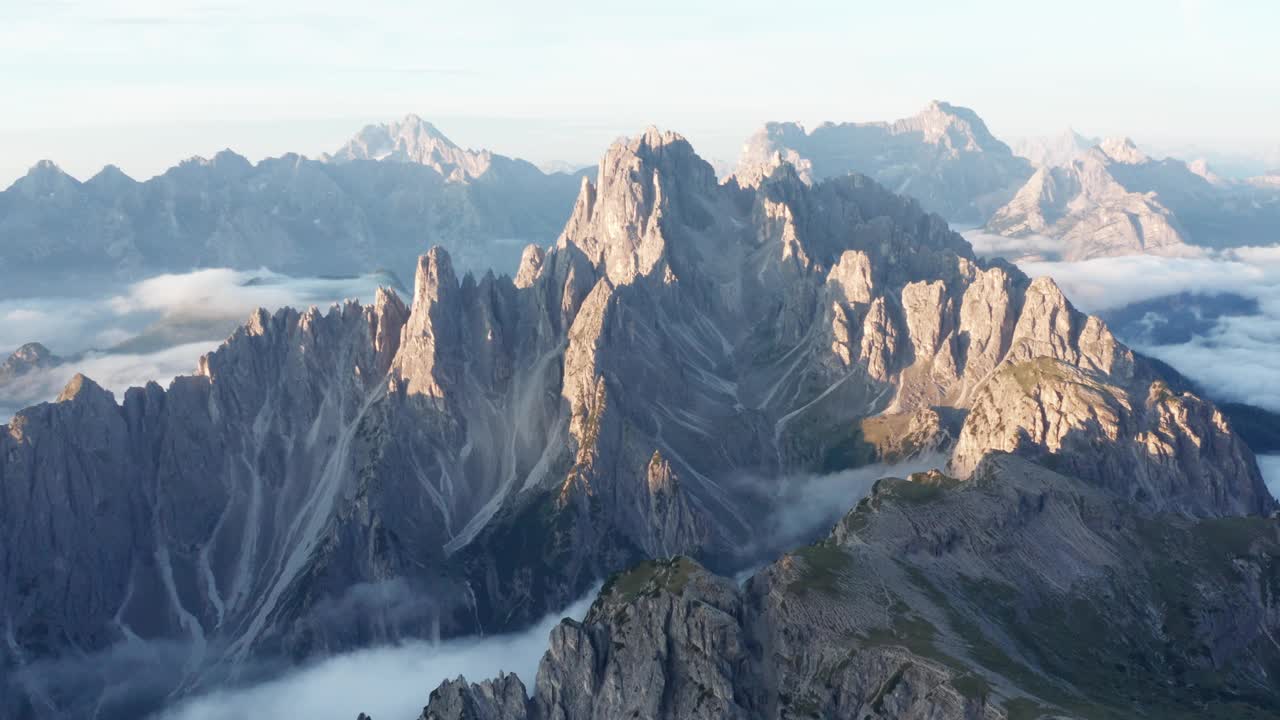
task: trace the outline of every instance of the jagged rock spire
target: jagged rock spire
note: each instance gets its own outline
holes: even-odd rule
[[[420,257],[415,278],[414,298],[393,363],[396,387],[411,395],[423,395],[435,398],[443,397],[447,387],[456,382],[459,341],[459,318],[460,286],[448,252],[438,246]]]
[[[717,187],[714,168],[695,154],[688,141],[678,134],[649,127],[637,138],[615,142],[600,162],[596,184],[584,181],[573,213],[557,245],[578,247],[616,285],[629,284],[638,275],[649,274],[665,260],[669,241],[664,221],[696,225],[706,224],[705,211],[700,205]]]

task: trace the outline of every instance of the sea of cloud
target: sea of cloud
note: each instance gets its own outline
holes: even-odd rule
[[[247,687],[219,690],[189,700],[159,715],[157,720],[240,720],[244,718],[306,718],[310,720],[353,720],[361,711],[379,720],[418,717],[430,694],[441,682],[461,675],[474,682],[494,677],[500,672],[516,672],[531,693],[540,660],[547,648],[550,632],[564,617],[582,620],[599,590],[599,585],[563,611],[550,614],[524,632],[480,638],[472,637],[435,643],[416,641],[335,656],[263,683]]]
[[[1053,259],[1059,257],[1063,246],[1062,242],[1046,236],[1032,235],[1015,238],[986,232],[981,229],[959,227],[955,228],[968,240],[977,255],[984,257],[1001,257],[1013,260],[1026,257]]]
[[[379,285],[395,285],[394,277],[376,274],[339,278],[290,277],[266,270],[248,271],[205,269],[188,273],[158,275],[124,287],[117,293],[93,298],[77,298],[54,295],[0,301],[0,363],[16,348],[28,342],[40,342],[66,362],[32,372],[0,385],[0,424],[20,408],[54,399],[72,376],[81,372],[120,397],[127,388],[155,380],[165,386],[173,377],[193,371],[200,356],[216,347],[257,308],[326,306],[350,298],[371,301]]]

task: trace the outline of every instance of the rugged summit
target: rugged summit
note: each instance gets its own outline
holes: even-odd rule
[[[23,345],[13,352],[0,366],[0,385],[13,380],[34,370],[55,366],[61,363],[62,359],[55,355],[40,343],[32,342]]]
[[[1195,246],[1223,247],[1271,242],[1275,220],[1280,217],[1280,195],[1269,197],[1259,190],[1226,184],[1206,167],[1171,159],[1153,160],[1126,138],[1109,138],[1062,166],[1041,166],[1008,204],[996,211],[987,224],[988,231],[1012,237],[1046,236],[1062,243],[1058,255],[1067,260],[1140,253],[1159,254],[1184,254],[1195,251]]]
[[[378,133],[391,133],[387,127],[366,129],[329,163],[292,155],[266,159],[256,164],[228,150],[209,159],[193,158],[146,182],[136,182],[111,166],[83,184],[45,161],[0,194],[0,296],[41,294],[53,286],[91,291],[151,274],[203,267],[263,268],[290,274],[353,274],[388,269],[407,277],[424,248],[436,244],[449,248],[462,268],[513,272],[525,243],[547,244],[554,239],[570,209],[580,180],[575,176],[542,173],[528,163],[481,151],[463,151],[425,122],[413,119],[391,126],[397,134],[382,139],[398,149],[383,158]]]
[[[431,168],[450,182],[467,183],[476,181],[482,178],[503,175],[532,178],[544,175],[534,165],[525,161],[495,154],[487,150],[470,150],[459,147],[434,126],[416,115],[411,114],[399,121],[377,125],[368,125],[336,152],[322,157],[324,161],[341,164],[361,160],[370,160],[420,164]]]
[[[806,183],[855,172],[868,175],[892,190],[918,199],[924,208],[956,223],[984,223],[992,211],[1008,200],[1032,172],[1030,164],[990,133],[982,119],[972,110],[936,100],[916,116],[891,122],[824,124],[807,133],[798,123],[769,123],[745,144],[737,173],[740,183],[753,184],[783,162],[793,165]]]
[[[202,359],[197,375],[129,391],[121,404],[87,378],[74,381],[58,402],[24,410],[0,430],[0,528],[5,546],[22,551],[0,555],[0,606],[7,610],[3,668],[21,690],[6,708],[8,717],[55,717],[97,706],[104,718],[250,673],[260,660],[314,656],[403,637],[519,628],[581,594],[599,578],[646,559],[685,555],[715,569],[734,571],[772,551],[786,477],[830,472],[957,443],[956,470],[977,482],[985,450],[1011,451],[1047,462],[1084,442],[1115,443],[1119,451],[1071,458],[1070,470],[1095,492],[1117,492],[1140,513],[1216,519],[1271,511],[1253,457],[1211,406],[1188,396],[1133,404],[1160,392],[1155,370],[1116,341],[1102,322],[1074,311],[1050,280],[1031,282],[1011,265],[979,261],[943,220],[859,174],[809,184],[784,163],[749,187],[717,183],[712,170],[679,135],[651,129],[608,150],[593,182],[583,181],[569,221],[551,250],[526,250],[517,278],[455,273],[450,253],[436,247],[418,260],[412,304],[381,291],[374,305],[257,313],[220,348]],[[142,647],[169,653],[136,672],[155,683],[125,706],[93,670],[108,656],[148,657]],[[707,616],[687,641],[736,631],[739,591],[708,579],[707,613],[718,607],[734,619]],[[519,707],[511,680],[481,690],[449,689],[451,707]],[[1060,402],[1049,428],[1030,410],[1083,382],[1111,404]],[[91,680],[67,689],[41,664],[77,662]],[[1018,378],[1045,361],[1077,380],[1061,386],[1054,374],[1024,388]],[[582,679],[582,668],[566,667],[562,688]],[[683,565],[667,572],[678,585]]]

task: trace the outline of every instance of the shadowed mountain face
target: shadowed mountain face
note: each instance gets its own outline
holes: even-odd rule
[[[10,296],[48,294],[54,287],[62,294],[76,294],[166,271],[188,271],[196,267],[269,268],[289,274],[356,274],[385,269],[407,276],[423,248],[438,244],[451,250],[463,268],[513,272],[525,243],[550,243],[565,220],[579,184],[579,178],[561,174],[546,175],[524,161],[460,149],[428,124],[412,116],[401,123],[367,128],[329,163],[288,155],[254,164],[227,150],[207,160],[195,157],[146,182],[136,182],[112,166],[82,184],[45,161],[0,194],[0,294]]]
[[[781,162],[791,163],[806,182],[855,173],[866,174],[894,191],[917,199],[927,211],[938,213],[952,223],[977,224],[985,221],[993,210],[1009,200],[1017,188],[1032,174],[1031,164],[993,136],[979,116],[970,109],[935,101],[918,115],[892,122],[824,124],[807,133],[797,123],[770,123],[746,143],[737,173],[740,182],[753,183]]]
[[[1155,369],[1115,340],[1102,321],[1078,313],[1049,279],[1031,281],[1007,264],[981,262],[943,220],[859,174],[809,184],[784,163],[748,187],[717,183],[713,171],[680,136],[651,129],[608,150],[594,183],[583,181],[569,220],[553,248],[527,247],[515,278],[456,274],[449,252],[436,248],[419,259],[411,304],[384,290],[371,307],[349,302],[324,312],[258,312],[188,378],[128,391],[121,404],[87,378],[74,379],[57,402],[25,410],[0,429],[1,527],[8,552],[0,556],[0,606],[7,610],[3,666],[13,685],[7,717],[77,716],[95,705],[121,716],[230,679],[247,679],[279,659],[311,657],[405,637],[518,628],[576,597],[599,578],[645,559],[685,555],[725,572],[755,564],[767,553],[788,479],[953,448],[949,482],[982,487],[992,450],[1058,469],[1086,496],[1183,523],[1260,517],[1274,509],[1251,454],[1212,404],[1168,390]],[[653,636],[683,654],[698,636],[731,642],[745,613],[738,590],[707,579],[720,595],[701,604],[729,614],[685,636]],[[934,535],[906,518],[893,524],[877,566],[888,567],[895,547],[949,549],[965,535]],[[128,695],[91,669],[122,653],[139,660],[153,684]],[[1040,504],[1033,493],[1009,490],[1003,516],[960,515],[951,522],[1011,529]],[[1078,542],[1083,572],[1109,548],[1056,524],[1043,538]],[[550,671],[545,688],[585,687],[595,664]],[[624,705],[584,706],[566,694],[561,717],[617,717]],[[755,677],[749,655],[738,654],[718,670],[745,684]],[[1027,562],[1052,560],[1056,545],[1046,544]],[[850,692],[869,699],[875,674]],[[688,691],[723,701],[722,686]],[[679,586],[685,567],[664,569]],[[586,653],[585,638],[563,640]]]
[[[552,631],[529,699],[521,679],[511,674],[473,684],[462,679],[446,682],[431,694],[419,720],[506,720],[635,717],[670,719],[834,717],[885,720],[1041,718],[1275,718],[1280,694],[1273,680],[1280,654],[1273,640],[1280,618],[1276,605],[1280,520],[1236,516],[1199,521],[1177,516],[1147,516],[1092,485],[1013,456],[989,455],[965,483],[937,473],[882,480],[822,541],[787,554],[740,586],[684,558],[643,564],[607,583],[583,622],[565,620]]]

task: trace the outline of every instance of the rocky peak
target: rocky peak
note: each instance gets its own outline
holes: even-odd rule
[[[376,293],[373,313],[370,319],[375,352],[377,359],[376,366],[380,373],[386,373],[399,350],[403,329],[406,325],[409,317],[409,310],[397,294],[386,287],[379,287]]]
[[[680,134],[649,127],[639,137],[614,142],[600,163],[596,184],[584,180],[575,209],[558,243],[560,247],[575,245],[616,285],[629,284],[639,275],[649,274],[667,258],[669,236],[664,229],[664,221],[672,221],[694,229],[701,229],[710,223],[707,206],[718,187],[714,169],[697,155]]]
[[[998,147],[1007,150],[1007,146],[992,135],[982,119],[972,109],[953,105],[947,102],[934,100],[916,116],[895,122],[895,128],[899,131],[918,131],[923,133],[926,143],[945,144],[955,149],[970,152],[979,152]]]
[[[339,163],[363,160],[417,163],[433,168],[451,182],[470,182],[486,174],[490,169],[496,156],[486,150],[476,151],[464,149],[454,143],[437,128],[416,115],[410,114],[401,120],[381,125],[368,125],[334,154],[322,156],[325,161]]]
[[[104,402],[114,407],[114,396],[92,380],[78,372],[67,384],[57,398],[57,402],[61,403],[74,401],[99,404]]]
[[[448,252],[436,246],[420,258],[415,278],[414,298],[393,364],[395,386],[410,395],[422,395],[441,399],[445,394],[445,388],[455,382],[458,369],[455,354],[460,347],[459,322],[461,289]]]
[[[207,164],[225,176],[232,177],[241,175],[253,170],[253,164],[247,158],[228,148],[218,152],[209,160]]]
[[[388,127],[390,134],[397,137],[411,137],[438,144],[442,146],[454,148],[459,147],[445,136],[436,126],[413,113],[409,113],[400,121],[391,123]],[[370,126],[365,129],[367,133],[370,129],[378,126]]]
[[[744,145],[740,155],[741,161],[732,178],[739,184],[748,187],[758,185],[778,167],[784,165],[791,165],[804,182],[812,184],[813,180],[812,161],[795,149],[807,145],[808,137],[803,125],[795,122],[768,122],[763,128],[752,135]]]
[[[1132,374],[1133,354],[1117,342],[1103,321],[1093,316],[1085,316],[1072,308],[1057,284],[1050,277],[1040,277],[1031,281],[1026,291],[1008,355],[1010,361],[1043,357],[1052,358],[1117,377],[1124,383]]]
[[[807,134],[803,124],[796,122],[779,122],[773,121],[768,123],[749,140],[747,144],[759,140],[768,139],[769,141],[785,143],[804,139]]]
[[[472,685],[460,676],[454,680],[447,681],[431,693],[428,703],[417,720],[441,720],[448,718],[475,720],[526,720],[529,713],[526,687],[514,673],[501,673],[495,678]],[[365,720],[363,713],[358,720]]]
[[[1153,162],[1127,138],[1111,138],[1081,154],[1065,167],[1041,167],[1007,205],[996,210],[987,223],[987,230],[1011,237],[1047,236],[1061,242],[1060,256],[1069,261],[1134,253],[1179,254],[1186,251],[1191,238],[1170,207],[1199,204],[1214,187],[1178,161]],[[1056,252],[1051,246],[1041,251]]]
[[[1114,162],[1126,164],[1139,164],[1147,162],[1151,159],[1140,150],[1129,137],[1111,137],[1103,140],[1097,147],[1100,152]]]
[[[827,284],[833,288],[838,300],[845,304],[869,304],[873,298],[874,287],[871,260],[865,251],[847,250],[840,254],[838,261],[832,266],[827,278]]]
[[[1192,173],[1202,178],[1206,181],[1215,186],[1223,186],[1228,184],[1226,180],[1216,172],[1215,172],[1206,159],[1200,158],[1187,163],[1187,169]]]
[[[36,369],[51,367],[61,363],[62,359],[56,356],[40,343],[34,342],[25,344],[13,352],[0,366],[0,382],[14,378]]]
[[[1074,127],[1068,126],[1058,137],[1059,142],[1077,147],[1083,149],[1098,143],[1090,138],[1077,131]]]
[[[255,168],[252,162],[243,156],[229,149],[223,149],[210,158],[197,155],[189,157],[165,172],[161,177],[172,183],[188,183],[194,187],[207,186],[210,182],[227,183],[241,181],[250,175]]]
[[[124,188],[138,185],[137,181],[125,173],[117,166],[109,163],[84,184],[99,191],[116,192]]]
[[[447,251],[437,245],[419,258],[415,280],[413,306],[416,310],[425,303],[437,303],[448,294],[457,290],[459,281],[453,267],[451,257]]]
[[[56,178],[68,175],[53,161],[46,158],[35,163],[24,176],[36,180],[41,180],[49,178]]]
[[[546,255],[546,251],[541,245],[531,244],[526,246],[522,254],[520,262],[514,281],[516,287],[522,288],[531,286],[541,272]]]
[[[1275,507],[1251,454],[1213,405],[1188,394],[1175,394],[1160,380],[1126,383],[1101,371],[1040,355],[1024,361],[1007,363],[979,392],[962,428],[949,468],[959,477],[970,477],[982,458],[993,451],[1013,453],[1036,459],[1057,470],[1104,487],[1152,512],[1175,512],[1202,517],[1268,514]]]
[[[60,167],[50,160],[41,160],[31,167],[25,175],[14,183],[11,188],[28,197],[58,197],[75,190],[80,186],[79,181],[63,171]]]
[[[401,120],[383,124],[371,124],[366,126],[338,153],[332,157],[336,160],[365,159],[383,159],[386,153],[403,151],[410,157],[419,155],[421,150],[429,154],[432,149],[459,149],[456,145],[435,126],[415,114],[408,114]]]

